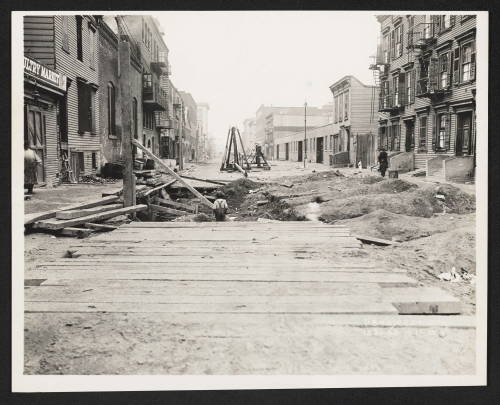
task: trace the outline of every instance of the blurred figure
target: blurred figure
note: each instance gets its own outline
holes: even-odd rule
[[[28,143],[24,142],[24,188],[28,189],[28,194],[32,194],[33,190],[34,184],[37,184],[37,166],[42,162],[38,155],[30,148]]]
[[[381,173],[382,177],[385,177],[385,173],[388,167],[388,157],[387,153],[384,148],[381,148],[378,157],[379,169]]]

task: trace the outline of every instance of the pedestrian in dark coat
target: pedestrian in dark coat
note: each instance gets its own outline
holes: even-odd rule
[[[381,148],[378,157],[378,161],[380,170],[382,177],[385,177],[385,173],[388,167],[388,157],[387,153],[384,148]]]

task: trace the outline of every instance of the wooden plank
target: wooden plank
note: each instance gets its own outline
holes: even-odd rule
[[[398,245],[399,243],[390,240],[382,239],[370,236],[364,235],[352,235],[362,242],[376,245],[383,246]]]
[[[117,229],[117,227],[115,226],[104,224],[86,223],[83,225],[87,228],[92,229],[99,231],[112,231]]]
[[[153,204],[149,204],[150,209],[154,211],[168,214],[172,215],[181,216],[189,215],[190,213],[186,211],[176,210],[178,209],[169,208],[158,205]]]
[[[61,211],[56,213],[56,218],[62,220],[67,220],[95,214],[102,212],[105,212],[121,208],[124,206],[121,204],[110,204],[108,205],[91,208],[84,209],[74,210]]]
[[[56,280],[85,279],[100,279],[109,280],[118,279],[141,280],[180,280],[193,281],[197,280],[204,281],[238,281],[245,282],[249,281],[268,282],[321,282],[344,283],[381,283],[417,285],[417,281],[399,273],[364,273],[342,272],[297,272],[277,271],[264,273],[220,272],[205,271],[207,272],[178,271],[155,273],[137,270],[121,270],[102,272],[98,270],[51,270],[40,272],[40,278],[47,278],[53,284],[57,284]]]
[[[303,229],[314,229],[321,228],[319,229],[341,230],[346,231],[350,228],[344,226],[325,224],[320,222],[298,221],[284,221],[269,223],[253,221],[228,221],[224,222],[210,223],[210,226],[222,228],[226,227],[255,228],[257,229],[270,227],[277,228],[287,228],[289,227]],[[177,228],[181,229],[186,228],[202,228],[207,225],[204,223],[198,223],[184,222],[180,223],[162,222],[136,222],[124,225],[120,228],[156,228],[160,229],[165,228]]]
[[[88,222],[97,222],[114,217],[120,215],[124,215],[140,211],[144,211],[147,210],[147,205],[136,205],[131,207],[126,207],[114,210],[96,214],[73,219],[69,220],[59,220],[51,219],[38,222],[35,225],[36,228],[41,229],[53,230],[57,230],[78,225],[84,224]]]
[[[184,175],[180,175],[181,178],[187,179],[199,181],[219,185],[225,186],[227,183],[232,182],[229,180],[225,182],[213,180],[206,179],[202,179],[194,177]]]
[[[145,198],[153,193],[161,190],[168,187],[173,184],[178,180],[176,179],[175,179],[161,185],[151,189],[144,193]]]
[[[188,211],[193,213],[197,210],[194,206],[174,201],[161,198],[158,198],[157,201],[162,204],[170,206],[177,208],[181,208],[183,210]]]
[[[79,203],[68,205],[51,210],[43,212],[33,213],[25,215],[24,225],[25,225],[34,223],[38,221],[55,217],[57,212],[61,211],[70,210],[82,209],[95,207],[104,205],[115,202],[119,200],[119,196],[111,196],[83,203]]]
[[[391,304],[383,303],[351,303],[343,305],[333,305],[321,303],[301,303],[297,304],[293,303],[240,304],[215,303],[207,304],[180,304],[136,303],[112,302],[106,303],[88,302],[82,303],[74,302],[36,302],[26,301],[24,305],[26,313],[49,312],[69,312],[78,313],[82,312],[141,313],[263,313],[267,314],[272,313],[323,314],[397,314],[396,309]]]
[[[176,179],[182,184],[186,186],[195,196],[199,198],[201,202],[213,210],[213,204],[208,200],[200,193],[192,187],[185,181],[176,173],[166,165],[157,157],[146,148],[136,141],[137,140],[132,139],[132,144],[141,150],[148,156],[155,161],[158,165],[164,169],[172,176]]]
[[[92,230],[79,228],[68,227],[63,229],[60,232],[61,235],[70,236],[81,238],[89,236],[92,232]]]

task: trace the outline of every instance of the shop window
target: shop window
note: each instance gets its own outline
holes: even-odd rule
[[[77,15],[79,16],[76,16],[76,26],[77,46],[77,56],[78,60],[83,61],[83,41],[82,36],[83,32],[82,31],[82,16]]]
[[[113,83],[109,82],[107,86],[107,108],[108,130],[108,135],[112,136],[116,134],[116,101],[115,88]]]

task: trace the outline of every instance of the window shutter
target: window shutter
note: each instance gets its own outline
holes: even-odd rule
[[[452,54],[453,53],[449,52],[447,54],[448,61],[447,68],[447,76],[446,87],[449,88],[451,87],[452,65]]]
[[[389,58],[390,60],[395,59],[395,54],[394,50],[395,46],[394,29],[390,34],[390,47]]]
[[[445,150],[448,151],[450,150],[450,146],[451,130],[451,114],[449,113],[445,116],[446,118],[446,123],[445,142]]]
[[[415,87],[416,77],[416,72],[414,69],[411,73],[411,95],[410,102],[413,104],[415,101],[415,93],[416,85]]]
[[[437,89],[438,79],[439,65],[439,61],[438,59],[432,58],[429,62],[429,87],[431,91]]]
[[[450,27],[453,27],[455,25],[455,21],[456,17],[455,15],[451,15],[450,18]]]
[[[400,37],[400,44],[399,55],[397,56],[401,56],[403,53],[403,25],[400,25],[400,33],[399,31]]]
[[[86,112],[85,97],[86,99],[85,92],[85,85],[81,83],[78,83],[77,87],[78,95],[78,122],[79,132],[84,132],[85,130]]]
[[[68,16],[62,16],[62,47],[65,51],[69,52],[69,47],[68,28]]]
[[[456,84],[460,83],[460,47],[458,47],[454,49],[453,54],[453,83]]]
[[[432,150],[435,151],[436,151],[437,138],[437,123],[438,115],[436,114],[433,115],[432,132]]]
[[[470,80],[474,80],[475,79],[476,63],[476,55],[475,42],[474,40],[471,44],[471,61],[470,76]]]

